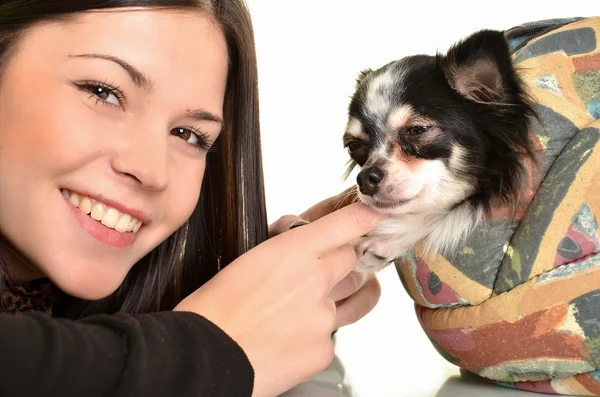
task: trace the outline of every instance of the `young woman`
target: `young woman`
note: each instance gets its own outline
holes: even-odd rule
[[[371,310],[380,295],[376,279],[366,280],[351,272],[355,257],[347,242],[369,231],[378,216],[353,203],[333,212],[345,195],[319,203],[300,217],[312,223],[287,231],[297,217],[282,217],[267,233],[259,135],[256,66],[251,22],[242,0],[7,0],[0,2],[0,295],[0,396],[70,395],[275,396],[327,367],[333,356],[331,333],[339,327],[357,320]]]

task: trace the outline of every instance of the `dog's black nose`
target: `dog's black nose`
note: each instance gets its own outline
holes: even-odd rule
[[[361,170],[357,176],[357,183],[360,190],[363,194],[371,196],[377,193],[379,185],[384,177],[384,172],[380,169],[376,167],[372,167]]]

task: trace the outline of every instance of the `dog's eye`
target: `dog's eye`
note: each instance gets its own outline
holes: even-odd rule
[[[365,164],[369,156],[369,143],[364,141],[358,141],[354,140],[346,142],[344,146],[346,147],[350,156],[354,162],[361,166]]]
[[[412,126],[408,128],[408,133],[412,135],[419,135],[424,133],[428,131],[431,127],[432,126],[424,125],[419,125],[417,126]]]
[[[363,143],[355,141],[350,141],[346,146],[348,149],[350,153],[356,152],[357,150],[361,149],[364,145]]]

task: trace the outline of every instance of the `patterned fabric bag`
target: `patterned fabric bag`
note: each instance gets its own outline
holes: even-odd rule
[[[507,217],[508,211],[500,208],[452,255],[423,259],[416,250],[412,255],[396,264],[401,281],[415,303],[418,319],[436,349],[449,361],[466,370],[504,386],[551,394],[600,396],[600,237],[598,229],[600,216],[600,17],[546,20],[525,24],[505,31],[517,66],[537,104],[538,120],[534,122],[531,132],[542,155],[539,169],[530,172],[529,204],[520,210],[516,220]]]

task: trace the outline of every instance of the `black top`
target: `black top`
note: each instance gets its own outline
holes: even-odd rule
[[[253,369],[242,348],[217,326],[195,313],[177,312],[165,312],[133,316],[124,314],[91,316],[77,321],[51,318],[46,314],[34,312],[16,314],[0,313],[0,397],[54,396],[67,397],[145,396],[209,397],[224,396],[244,397],[252,395],[254,375]]]
[[[133,396],[225,396],[246,397],[252,394],[254,378],[253,368],[241,347],[217,326],[197,314],[184,312],[165,312],[135,316],[123,314],[90,316],[79,321],[51,318],[56,289],[48,278],[42,278],[15,284],[2,276],[4,282],[0,292],[0,397],[55,396]]]

